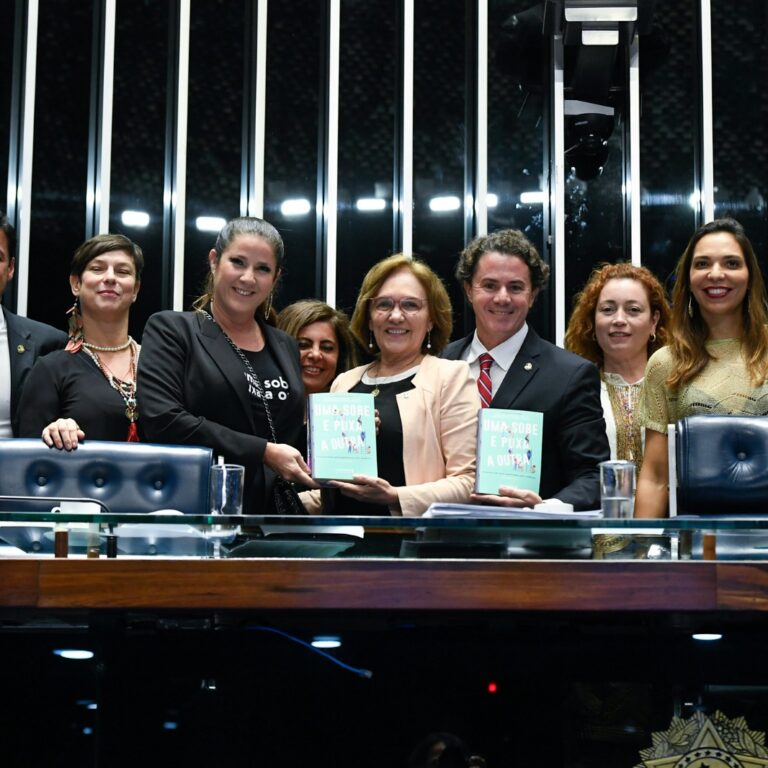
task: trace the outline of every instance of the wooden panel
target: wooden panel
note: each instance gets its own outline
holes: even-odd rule
[[[718,563],[718,608],[727,609],[763,611],[768,610],[768,564],[762,563]]]
[[[318,609],[419,610],[713,610],[717,608],[717,564],[700,562],[668,563],[565,561],[534,561],[270,560],[80,560],[40,561],[40,608]]]
[[[33,607],[37,605],[38,597],[39,567],[41,560],[0,560],[0,606],[7,607]]]

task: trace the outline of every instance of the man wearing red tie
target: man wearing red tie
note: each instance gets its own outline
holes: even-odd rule
[[[476,238],[463,251],[455,272],[475,313],[476,332],[449,345],[441,355],[446,358],[467,360],[477,381],[483,407],[537,411],[543,413],[542,460],[540,494],[511,487],[501,487],[499,495],[474,496],[478,503],[530,508],[544,500],[553,499],[570,504],[577,510],[600,508],[598,462],[610,459],[600,398],[599,372],[593,364],[542,339],[525,322],[538,294],[547,284],[549,267],[521,231],[507,229]]]

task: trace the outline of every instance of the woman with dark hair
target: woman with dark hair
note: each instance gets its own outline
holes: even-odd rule
[[[357,365],[357,358],[354,341],[350,331],[349,320],[344,313],[319,300],[309,299],[296,302],[284,308],[277,316],[277,327],[297,339],[299,349],[303,381],[306,395],[328,391],[333,380],[337,375]]]
[[[69,313],[69,341],[66,348],[39,359],[29,376],[20,404],[20,436],[41,436],[48,446],[72,450],[86,437],[99,440],[136,441],[139,414],[136,392],[136,372],[140,346],[128,335],[129,312],[138,295],[144,259],[141,248],[125,236],[118,234],[102,234],[85,241],[75,252],[71,266],[70,285],[75,301]]]
[[[635,511],[636,517],[661,517],[665,515],[668,499],[667,425],[689,415],[716,413],[723,414],[768,415],[768,312],[765,285],[753,248],[741,225],[733,219],[719,219],[700,227],[692,237],[678,263],[672,299],[672,320],[669,345],[656,352],[648,362],[640,411],[646,430],[645,460],[638,484]]]
[[[583,290],[577,295],[565,338],[565,348],[597,364],[601,377],[601,398],[612,459],[624,459],[634,461],[640,467],[643,455],[643,432],[638,422],[637,407],[648,357],[667,342],[666,327],[669,321],[669,310],[662,285],[648,269],[627,263],[602,265],[594,270]]]
[[[474,485],[477,412],[480,406],[479,394],[466,362],[436,358],[451,336],[452,314],[450,299],[440,279],[425,263],[399,253],[374,264],[364,278],[351,322],[353,335],[373,353],[375,362],[344,372],[332,383],[331,392],[372,393],[381,421],[377,437],[378,477],[357,476],[353,482],[331,482],[339,493],[332,495],[312,491],[301,495],[306,507],[311,513],[421,516],[433,502],[468,502]]]
[[[209,274],[204,294],[194,302],[195,312],[164,311],[151,316],[144,331],[142,358],[139,370],[139,389],[142,401],[142,430],[146,438],[154,442],[211,446],[217,455],[246,468],[244,512],[265,514],[273,513],[273,487],[276,476],[310,487],[315,487],[299,450],[295,447],[303,425],[304,395],[296,341],[270,324],[274,317],[272,298],[283,264],[283,242],[277,230],[267,222],[250,216],[228,221],[208,254]],[[278,441],[272,441],[272,425]]]

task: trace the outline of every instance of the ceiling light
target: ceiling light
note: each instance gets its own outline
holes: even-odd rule
[[[636,5],[626,5],[622,6],[618,5],[601,7],[599,2],[595,2],[592,6],[568,7],[570,3],[566,2],[565,15],[566,22],[631,22],[637,20],[637,9]]]
[[[200,216],[196,218],[195,223],[197,229],[202,232],[214,232],[218,233],[226,224],[226,220],[222,217],[208,216]]]
[[[93,658],[94,654],[92,651],[83,649],[54,649],[53,654],[65,659],[76,660],[87,660]]]
[[[150,217],[148,213],[143,211],[129,210],[124,210],[121,215],[121,220],[124,226],[143,228],[147,227],[150,222]]]
[[[723,636],[721,633],[695,633],[691,636],[694,640],[710,642],[715,641],[721,640]]]
[[[455,196],[440,196],[429,199],[429,208],[434,212],[445,212],[458,210],[461,206],[461,201],[459,197]]]
[[[311,206],[309,200],[302,198],[298,199],[288,199],[283,202],[280,209],[282,214],[285,216],[294,216],[305,215],[309,213],[311,209]]]
[[[323,635],[325,636],[315,636],[311,642],[311,645],[316,648],[327,649],[337,648],[341,646],[341,638],[337,636]]]
[[[386,200],[379,198],[361,198],[356,201],[356,207],[358,211],[366,212],[383,211],[386,207]]]
[[[546,198],[545,192],[541,191],[529,191],[520,193],[520,203],[529,205],[538,204],[542,204],[545,202]]]

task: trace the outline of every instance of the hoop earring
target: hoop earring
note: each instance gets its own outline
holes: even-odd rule
[[[372,350],[374,347],[374,343],[372,331],[369,328],[369,337],[368,348]]]
[[[429,350],[432,348],[431,341],[431,328],[428,332],[427,338],[426,349]]]
[[[656,336],[655,332],[652,332],[649,338],[650,343],[654,343],[655,342],[657,337]]]
[[[687,311],[690,318],[693,318],[694,314],[692,302],[692,297],[689,296],[688,306]]]
[[[265,319],[269,318],[272,306],[273,293],[271,291],[265,305],[264,315]]]

